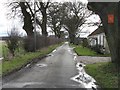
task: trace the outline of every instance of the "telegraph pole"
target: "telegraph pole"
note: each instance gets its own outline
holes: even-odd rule
[[[33,4],[34,2],[34,49],[36,52],[36,8],[35,3],[36,5],[36,0],[34,0]]]

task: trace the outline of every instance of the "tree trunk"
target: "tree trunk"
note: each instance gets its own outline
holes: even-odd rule
[[[42,12],[43,19],[41,29],[42,27],[42,35],[47,36],[48,36],[47,27],[47,15],[46,10],[45,8]]]
[[[28,13],[26,9],[28,8],[25,6],[25,2],[20,2],[20,5],[22,13],[24,17],[24,24],[23,28],[26,32],[28,36],[32,36],[34,34],[33,31],[33,25],[32,21],[31,16],[29,13],[29,11]]]
[[[117,49],[118,47],[117,52],[118,54],[117,55],[118,67],[118,87],[120,90],[120,59],[119,61],[120,57],[120,35],[119,37],[120,33],[120,1],[118,4],[118,31],[117,35],[118,33],[117,38]]]
[[[117,42],[118,40],[117,39],[118,35],[117,37],[118,31],[118,18],[117,11],[118,13],[117,9],[117,5],[118,7],[117,3],[110,3],[108,7],[107,8],[107,9],[104,13],[104,17],[102,14],[102,18],[101,16],[103,22],[105,34],[106,34],[107,39],[110,51],[111,51],[111,54],[112,62],[118,63],[117,56],[117,52],[116,52],[118,48],[116,48],[117,46]],[[108,22],[107,17],[108,19],[107,15],[109,14],[113,14],[114,16],[114,23],[112,24],[108,24]]]
[[[117,32],[118,36],[117,34],[118,38],[117,36],[118,42],[117,40],[118,45],[117,43],[118,47],[117,46],[118,49],[118,60],[120,56],[119,57],[120,53],[120,35],[119,37],[120,33],[120,1],[118,4],[118,34]],[[120,59],[119,62],[120,64]]]
[[[69,32],[69,36],[70,42],[71,43],[75,44],[75,34],[71,33],[72,32]]]
[[[58,28],[58,30],[56,30],[57,34],[57,37],[60,38],[61,38],[61,32]]]

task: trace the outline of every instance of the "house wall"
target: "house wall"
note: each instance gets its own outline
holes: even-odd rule
[[[100,33],[100,34],[93,35],[88,37],[88,41],[90,46],[94,46],[98,44],[98,45],[102,45],[105,49],[106,54],[107,53],[110,53],[108,45],[105,34],[104,33]],[[96,39],[95,40],[95,38],[96,38]]]

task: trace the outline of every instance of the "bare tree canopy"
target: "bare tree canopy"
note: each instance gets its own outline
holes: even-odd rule
[[[14,15],[21,15],[23,20],[24,26],[23,24],[23,29],[27,32],[28,36],[32,36],[34,33],[34,25],[36,25],[41,28],[42,34],[44,36],[48,36],[48,34],[47,27],[49,26],[55,34],[56,37],[60,38],[61,36],[61,28],[63,28],[63,27],[68,31],[71,41],[74,41],[74,36],[75,38],[78,33],[81,33],[80,27],[84,24],[84,26],[88,26],[99,25],[97,22],[96,25],[93,21],[93,23],[89,23],[87,22],[87,18],[89,18],[93,13],[93,12],[87,9],[87,5],[82,3],[83,2],[76,2],[78,3],[72,2],[66,2],[62,3],[54,2],[53,3],[48,0],[47,2],[43,2],[43,1],[36,0],[36,2],[30,2],[26,0],[23,1],[25,2],[13,2],[9,4],[14,13],[17,13]]]
[[[71,43],[74,43],[76,36],[77,32],[80,31],[79,28],[80,27],[84,24],[86,23],[84,22],[86,22],[88,17],[90,17],[93,13],[87,9],[86,5],[85,5],[80,2],[79,3],[65,2],[64,4],[63,2],[64,12],[64,16],[63,14],[64,17],[64,21],[63,19],[64,24],[65,25],[63,25],[65,29],[69,32],[69,36]]]

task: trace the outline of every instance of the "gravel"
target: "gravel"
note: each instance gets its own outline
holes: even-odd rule
[[[110,62],[111,61],[111,57],[100,57],[86,56],[77,56],[77,61],[85,64],[93,64],[101,62]]]

